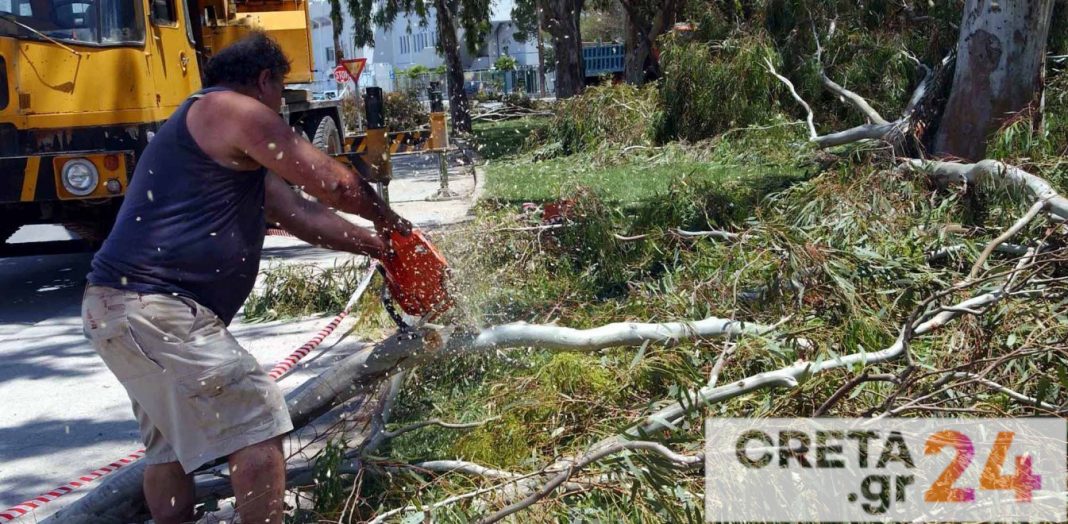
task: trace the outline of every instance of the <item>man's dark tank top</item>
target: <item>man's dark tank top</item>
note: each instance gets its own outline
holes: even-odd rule
[[[257,276],[265,230],[264,200],[265,196],[265,169],[241,171],[224,167],[211,158],[196,144],[185,123],[188,110],[200,96],[224,88],[207,88],[187,99],[157,133],[139,159],[114,228],[93,260],[88,278],[91,284],[149,293],[173,294],[190,298],[209,308],[228,325],[250,292]]]

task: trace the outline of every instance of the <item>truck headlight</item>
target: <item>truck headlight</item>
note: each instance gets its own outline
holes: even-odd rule
[[[92,194],[97,188],[99,181],[99,175],[97,169],[94,164],[85,159],[75,159],[66,162],[62,169],[62,182],[66,190],[73,195],[78,196],[86,196]]]

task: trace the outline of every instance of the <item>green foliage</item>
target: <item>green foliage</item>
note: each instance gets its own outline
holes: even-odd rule
[[[497,58],[494,63],[494,69],[502,71],[512,71],[516,69],[518,62],[516,58],[506,55],[502,55]]]
[[[650,143],[649,120],[656,109],[656,91],[651,87],[637,88],[628,84],[594,86],[589,88],[581,95],[557,103],[554,120],[547,138],[549,142],[559,142],[565,154],[594,149],[605,146],[624,145],[640,145]]]
[[[421,77],[430,73],[431,69],[425,65],[417,64],[407,69],[401,70],[400,69],[399,74],[406,77],[410,79],[417,79]]]
[[[339,470],[345,460],[344,455],[348,448],[347,442],[339,440],[331,440],[319,454],[315,463],[314,481],[316,489],[315,505],[314,509],[317,514],[324,515],[335,509],[345,501],[347,494],[345,490],[348,486],[342,479]]]
[[[696,141],[713,136],[729,129],[765,123],[772,118],[777,109],[776,101],[783,90],[782,84],[767,72],[765,62],[769,61],[781,69],[781,61],[773,47],[762,38],[746,36],[725,41],[714,48],[710,44],[699,42],[672,42],[668,38],[660,57],[664,76],[661,82],[660,93],[661,110],[656,120],[655,133],[658,142],[666,142],[678,139]]]
[[[383,110],[386,127],[390,131],[407,131],[419,128],[429,123],[429,114],[426,108],[413,91],[388,92],[384,98]]]
[[[263,321],[296,317],[319,313],[336,313],[342,311],[367,268],[351,259],[340,264],[326,268],[311,264],[281,264],[262,270],[263,282],[248,298],[244,306],[245,321]]]

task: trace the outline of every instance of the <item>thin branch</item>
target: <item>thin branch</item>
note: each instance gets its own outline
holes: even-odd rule
[[[711,237],[718,238],[722,240],[734,240],[739,238],[739,234],[720,230],[696,231],[688,231],[676,228],[671,228],[669,231],[674,235],[685,238],[706,238]]]
[[[973,373],[965,372],[957,372],[952,374],[952,378],[967,378],[1002,393],[1016,401],[1033,406],[1040,407],[1052,411],[1060,411],[1065,408],[1056,406],[1025,395],[1000,384]]]
[[[974,280],[982,269],[983,265],[996,248],[1014,236],[1031,222],[1048,204],[1049,198],[1047,197],[1036,201],[1025,215],[1020,218],[1009,228],[995,239],[988,243],[974,264],[966,280],[967,281]]]
[[[811,414],[813,418],[822,416],[833,406],[856,387],[863,383],[876,381],[897,382],[899,378],[893,375],[885,374],[872,375],[864,373],[855,377],[842,386],[828,399]]]
[[[807,115],[807,122],[810,133],[810,140],[815,141],[819,136],[814,123],[814,113],[809,105],[798,93],[795,87],[791,81],[778,73],[770,59],[765,58],[765,63],[767,68],[770,73],[786,85],[794,99],[805,108]]]
[[[500,417],[492,417],[485,420],[468,423],[452,423],[444,422],[439,419],[433,419],[414,423],[403,427],[393,431],[387,431],[382,434],[382,438],[386,440],[392,439],[409,432],[414,431],[429,426],[435,426],[447,429],[470,429],[479,427],[491,421],[497,420]]]

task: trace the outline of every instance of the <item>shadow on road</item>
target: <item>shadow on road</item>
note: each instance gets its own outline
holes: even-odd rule
[[[80,302],[92,255],[90,252],[76,254],[7,258],[0,259],[0,286],[5,298],[0,305],[0,336],[8,335],[12,324],[30,325],[70,311],[78,315],[77,306]]]

